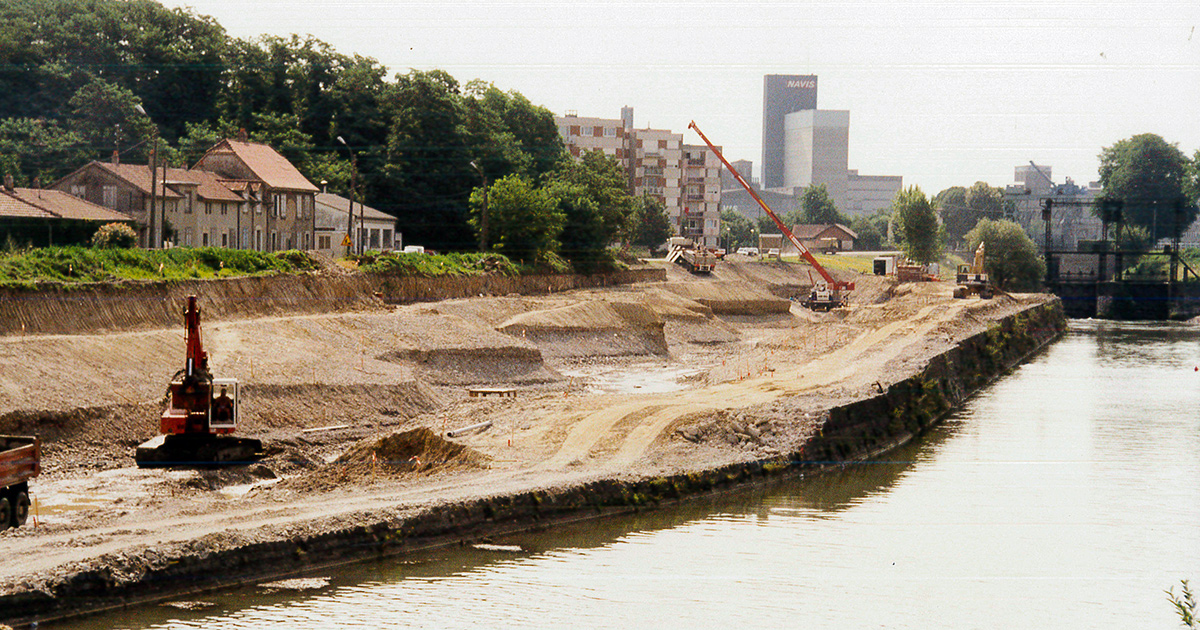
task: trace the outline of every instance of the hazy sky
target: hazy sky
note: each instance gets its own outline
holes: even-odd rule
[[[556,113],[618,118],[622,105],[634,106],[636,127],[670,128],[696,144],[700,140],[685,127],[692,118],[733,159],[752,159],[756,178],[761,160],[762,75],[767,74],[818,74],[818,107],[850,110],[850,166],[863,174],[898,175],[930,192],[981,180],[1000,186],[1013,181],[1013,167],[1033,161],[1051,165],[1057,183],[1069,176],[1081,183],[1097,179],[1098,152],[1115,141],[1143,132],[1158,133],[1190,156],[1200,144],[1200,0],[1173,2],[1058,1],[1054,2],[929,1],[736,2],[546,1],[415,2],[375,0],[162,0],[167,6],[190,6],[199,14],[211,15],[234,36],[310,34],[344,52],[373,57],[396,73],[440,67],[463,82],[479,77],[505,90],[514,89]]]

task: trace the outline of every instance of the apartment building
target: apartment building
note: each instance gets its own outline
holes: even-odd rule
[[[715,247],[719,246],[720,224],[721,164],[706,146],[684,145],[682,134],[660,129],[638,129],[633,126],[633,108],[624,107],[619,119],[580,117],[572,113],[556,119],[559,131],[572,156],[579,158],[589,151],[599,150],[618,161],[627,172],[630,193],[636,196],[649,195],[662,202],[678,234],[692,238],[701,245]]]

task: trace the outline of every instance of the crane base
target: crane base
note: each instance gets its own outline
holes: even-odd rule
[[[211,435],[161,435],[138,446],[135,451],[135,462],[139,468],[164,467],[211,467],[245,465],[256,461],[263,456],[262,442],[256,439]]]

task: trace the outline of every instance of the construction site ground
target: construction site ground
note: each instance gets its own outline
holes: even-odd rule
[[[782,297],[808,281],[804,265],[730,258],[712,276],[695,276],[669,265],[667,282],[538,296],[491,296],[398,306],[380,305],[376,312],[202,322],[213,375],[241,380],[241,436],[263,439],[268,455],[255,465],[216,470],[138,470],[131,459],[135,445],[156,435],[167,382],[183,362],[183,329],[177,328],[100,334],[0,336],[0,434],[39,434],[44,442],[44,472],[31,486],[37,507],[27,527],[0,531],[0,593],[43,589],[60,577],[99,566],[106,554],[152,554],[183,545],[202,550],[328,531],[375,515],[403,515],[427,506],[599,479],[635,477],[703,469],[793,452],[816,433],[829,408],[873,393],[922,369],[930,358],[1010,313],[1053,298],[1040,294],[954,300],[950,282],[899,284],[886,277],[860,276],[849,308],[813,313]],[[469,388],[515,389],[516,396],[469,396]],[[451,439],[446,431],[489,422],[490,426]]]

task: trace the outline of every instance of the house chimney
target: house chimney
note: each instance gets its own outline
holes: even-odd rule
[[[248,142],[248,136],[247,132],[245,128],[240,128],[238,132],[237,139],[241,142]]]
[[[12,175],[6,173],[3,180],[4,188],[8,191],[13,191],[15,187],[14,180]]]
[[[111,163],[114,165],[119,165],[120,163],[119,153],[116,149],[112,152]]]

